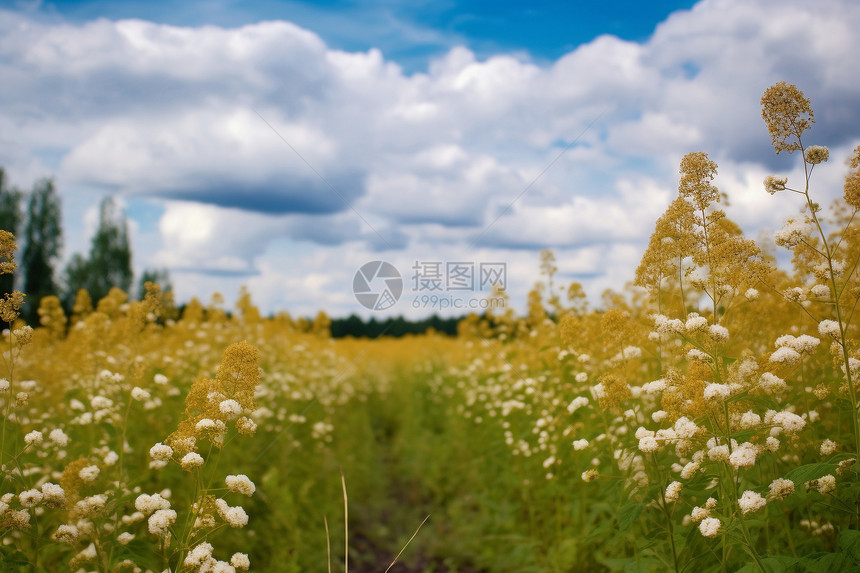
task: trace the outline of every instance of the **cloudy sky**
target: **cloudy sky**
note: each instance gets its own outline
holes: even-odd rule
[[[797,157],[773,155],[758,103],[767,86],[782,80],[797,84],[812,100],[817,120],[809,142],[831,147],[831,163],[817,174],[821,200],[840,193],[846,155],[860,142],[860,39],[860,4],[852,1],[721,0],[648,2],[548,2],[522,9],[486,1],[397,3],[389,0],[323,2],[198,0],[175,5],[165,2],[0,2],[0,161],[14,185],[28,190],[39,177],[54,176],[63,199],[67,257],[87,250],[101,196],[120,196],[132,223],[135,268],[169,268],[179,300],[221,292],[230,300],[246,284],[261,308],[308,315],[323,307],[333,316],[370,315],[353,297],[354,274],[366,261],[387,260],[403,274],[404,296],[387,314],[426,315],[437,309],[415,304],[415,265],[469,263],[505,263],[512,303],[519,310],[537,277],[539,249],[554,249],[562,282],[581,281],[595,301],[604,288],[620,289],[631,278],[655,221],[676,193],[678,162],[688,151],[706,151],[721,166],[717,185],[730,196],[729,213],[751,236],[779,226],[799,205],[789,197],[766,195],[760,182],[769,173],[798,176]],[[467,302],[483,294],[448,291],[440,294]]]

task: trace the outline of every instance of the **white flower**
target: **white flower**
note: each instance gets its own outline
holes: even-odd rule
[[[204,464],[204,460],[202,456],[195,452],[189,452],[180,460],[180,464],[183,470],[189,471]]]
[[[43,494],[38,490],[34,489],[30,489],[20,493],[18,497],[20,502],[22,506],[26,508],[30,508],[36,505],[41,502],[43,498]]]
[[[34,446],[42,444],[43,440],[43,436],[42,432],[34,430],[25,435],[24,439],[26,444],[29,446]]]
[[[663,410],[658,410],[653,412],[651,416],[652,420],[656,423],[660,423],[668,417],[668,413]]]
[[[105,457],[103,461],[105,465],[109,466],[113,466],[119,459],[119,455],[114,451],[110,451]]]
[[[730,388],[727,384],[713,383],[706,384],[704,391],[704,399],[709,400],[720,399],[724,400],[731,396],[731,392]]]
[[[0,393],[4,393],[9,390],[10,386],[10,384],[9,380],[4,378],[0,378]]]
[[[65,434],[63,430],[58,428],[53,430],[49,433],[49,439],[57,446],[62,447],[66,447],[69,442],[69,436]]]
[[[819,493],[826,494],[834,490],[836,486],[836,478],[832,475],[828,474],[816,480],[816,488]]]
[[[700,464],[696,462],[688,462],[681,471],[680,474],[683,479],[690,479],[700,467]]]
[[[568,412],[572,414],[578,409],[587,405],[589,401],[587,397],[580,396],[573,399],[567,408]]]
[[[794,493],[795,489],[794,482],[787,479],[777,478],[770,484],[768,498],[771,499],[783,499]]]
[[[680,495],[681,490],[683,486],[682,482],[674,481],[668,485],[665,492],[665,498],[666,502],[674,502],[678,500]]]
[[[792,219],[788,219],[785,223],[783,227],[774,234],[775,243],[779,246],[783,246],[787,248],[793,248],[802,242],[804,238],[812,234],[813,230],[811,223],[808,221],[800,221]]]
[[[231,563],[237,570],[241,570],[245,571],[250,568],[250,561],[248,555],[243,553],[235,553],[231,558]]]
[[[785,381],[774,374],[769,372],[765,372],[760,377],[759,384],[767,393],[771,394],[785,391],[787,388]]]
[[[216,507],[219,514],[231,527],[242,527],[248,523],[248,516],[244,509],[240,506],[231,507],[222,499],[216,499]]]
[[[754,445],[748,442],[746,442],[733,449],[729,457],[729,461],[735,469],[742,467],[752,467],[755,463],[758,452],[758,448]]]
[[[219,410],[226,416],[228,420],[232,420],[238,417],[242,412],[242,408],[240,404],[235,400],[231,399],[223,400],[219,405]]]
[[[144,517],[156,511],[163,510],[170,508],[170,502],[159,494],[157,493],[150,495],[146,494],[142,494],[138,496],[135,501],[135,508],[144,515],[140,517]]]
[[[839,339],[840,333],[840,328],[839,323],[833,320],[823,320],[819,322],[818,329],[819,333],[823,336],[831,336],[834,338]]]
[[[60,543],[65,543],[72,544],[77,541],[79,534],[78,528],[73,525],[63,524],[58,527],[56,532],[52,535],[52,539]]]
[[[836,443],[829,439],[825,439],[822,443],[820,447],[820,454],[823,456],[828,456],[835,452],[838,447]]]
[[[710,326],[708,330],[710,336],[713,340],[723,342],[728,340],[730,334],[728,329],[721,325],[715,324]]]
[[[117,536],[117,541],[122,545],[126,545],[132,541],[135,537],[135,535],[128,532],[123,532]]]
[[[828,286],[821,284],[817,284],[810,289],[811,294],[812,294],[816,297],[821,298],[825,298],[830,296],[830,290]]]
[[[721,524],[720,520],[716,518],[711,517],[707,517],[702,520],[699,525],[699,529],[702,535],[709,538],[715,537],[718,534]]]
[[[85,482],[91,482],[96,480],[101,470],[96,465],[91,465],[83,468],[78,472],[78,476]]]
[[[168,528],[176,521],[177,515],[176,511],[169,509],[160,509],[151,515],[148,521],[148,529],[151,534],[163,537],[168,533]]]
[[[213,546],[207,542],[202,542],[196,546],[189,552],[184,561],[184,565],[188,567],[198,568],[212,558]]]
[[[829,159],[829,149],[824,146],[812,145],[806,148],[804,156],[807,162],[811,164],[817,164],[825,162]]]
[[[152,397],[149,392],[139,387],[135,386],[132,390],[131,395],[134,400],[139,401],[144,401],[148,400]]]
[[[588,447],[589,443],[587,439],[578,439],[580,440],[576,440],[572,443],[574,450],[579,451],[580,451]]]
[[[170,460],[173,454],[173,449],[169,446],[163,444],[159,442],[154,445],[149,451],[150,457],[154,460],[162,461],[166,461]]]
[[[750,490],[746,490],[738,501],[739,506],[744,514],[758,511],[766,505],[766,500],[759,494]]]
[[[659,445],[657,441],[654,437],[647,436],[640,439],[638,447],[643,452],[648,453],[656,451],[659,449]]]
[[[696,506],[691,512],[691,518],[693,522],[699,522],[706,518],[710,516],[710,510]]]
[[[783,411],[774,415],[772,422],[782,427],[786,433],[793,434],[801,431],[807,422],[801,417],[791,412]]]
[[[163,374],[159,373],[155,375],[153,379],[154,383],[159,385],[163,385],[167,384],[168,380],[168,378]]]
[[[787,346],[784,346],[779,348],[771,354],[769,361],[776,363],[785,364],[789,366],[793,366],[801,359],[801,355],[797,351],[792,348]]]
[[[759,291],[753,288],[749,288],[745,293],[745,296],[748,300],[753,301],[757,300],[759,297]]]
[[[255,485],[247,476],[243,474],[231,475],[226,476],[225,482],[228,488],[231,492],[238,493],[248,496],[252,496],[256,489]]]
[[[62,507],[65,503],[65,493],[62,487],[56,484],[50,482],[46,482],[41,486],[41,490],[45,504],[50,507]]]

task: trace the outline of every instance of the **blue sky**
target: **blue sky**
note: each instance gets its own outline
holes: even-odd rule
[[[788,197],[769,197],[760,186],[765,174],[798,175],[796,157],[774,155],[758,109],[763,90],[780,79],[795,83],[812,99],[817,121],[812,142],[831,146],[831,164],[816,173],[823,203],[840,192],[845,156],[857,145],[860,108],[857,59],[860,6],[851,1],[704,0],[692,2],[545,3],[524,9],[507,3],[185,2],[177,8],[162,2],[0,3],[0,162],[16,186],[26,189],[39,177],[54,176],[63,199],[67,257],[87,249],[101,196],[112,193],[123,201],[133,224],[135,268],[169,268],[180,300],[223,292],[229,301],[246,284],[265,312],[284,308],[307,316],[322,307],[334,315],[368,314],[351,293],[354,274],[365,261],[383,259],[400,269],[408,286],[415,262],[505,262],[512,304],[520,311],[537,276],[539,249],[552,247],[558,259],[560,282],[581,281],[594,301],[606,287],[619,290],[630,280],[655,222],[676,192],[678,162],[687,151],[706,151],[721,166],[717,183],[730,197],[729,214],[753,237],[779,227],[799,206]],[[388,314],[426,315],[438,309],[411,305],[418,293],[408,292]]]
[[[696,2],[678,0],[645,2],[628,0],[602,3],[581,1],[526,3],[483,1],[459,2],[334,1],[326,2],[265,1],[247,2],[226,1],[152,2],[97,2],[72,0],[41,3],[40,11],[66,20],[80,22],[100,18],[116,19],[135,18],[179,26],[210,25],[232,27],[255,23],[264,20],[288,20],[315,32],[332,48],[349,51],[365,51],[374,47],[381,49],[387,58],[397,62],[408,71],[425,70],[429,58],[443,53],[455,45],[464,45],[483,58],[497,53],[521,53],[536,60],[551,61],[602,34],[611,34],[630,41],[645,41],[653,33],[655,26],[676,10],[691,8]]]

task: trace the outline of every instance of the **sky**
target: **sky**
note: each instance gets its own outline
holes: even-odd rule
[[[767,236],[800,207],[795,197],[767,195],[761,183],[767,174],[800,178],[799,157],[774,154],[760,114],[760,94],[778,80],[795,84],[812,100],[816,123],[807,142],[830,146],[831,161],[816,173],[814,194],[824,203],[840,194],[846,158],[860,141],[859,4],[848,0],[703,0],[699,2],[546,2],[527,7],[495,2],[325,2],[196,0],[187,2],[0,2],[0,162],[14,185],[27,191],[40,177],[53,177],[64,203],[65,259],[88,250],[101,198],[112,194],[122,202],[131,225],[135,269],[167,268],[179,302],[223,292],[229,303],[247,285],[260,309],[309,316],[324,308],[331,316],[449,315],[481,310],[491,281],[503,278],[515,310],[524,310],[527,292],[539,278],[539,251],[549,247],[556,254],[559,285],[579,281],[596,304],[603,289],[621,290],[632,277],[656,221],[677,192],[678,165],[685,152],[704,151],[720,165],[716,184],[729,196],[727,212],[751,237]],[[396,291],[392,267],[402,283],[396,300],[354,296]]]

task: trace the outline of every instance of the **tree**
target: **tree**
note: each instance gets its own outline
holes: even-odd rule
[[[159,285],[161,292],[167,293],[172,291],[172,284],[168,270],[164,269],[155,270],[153,269],[145,269],[142,274],[139,282],[137,291],[139,299],[143,299],[146,293],[145,285],[148,281]]]
[[[5,230],[17,237],[19,233],[22,219],[21,205],[22,195],[20,191],[14,188],[8,188],[7,179],[4,169],[0,168],[0,230]],[[0,298],[14,290],[14,274],[4,274],[0,276]]]
[[[52,179],[42,179],[36,183],[30,196],[27,212],[27,221],[24,234],[25,246],[23,251],[22,262],[24,277],[24,291],[28,296],[28,303],[24,314],[30,323],[37,322],[36,310],[42,297],[56,294],[59,290],[55,278],[54,266],[59,258],[62,244],[61,209],[60,199]]]
[[[73,300],[80,288],[87,289],[93,301],[97,302],[106,296],[112,287],[116,287],[128,294],[132,288],[133,272],[131,264],[132,256],[126,217],[119,208],[112,197],[107,197],[101,201],[99,224],[92,241],[88,259],[77,253],[69,263],[66,273],[67,281],[67,301]]]

